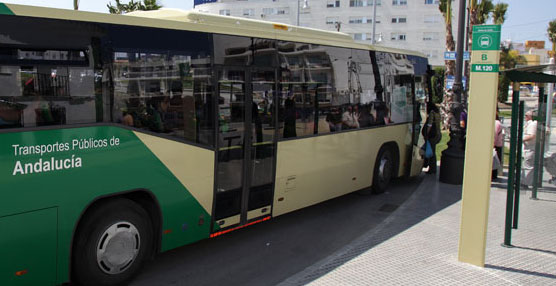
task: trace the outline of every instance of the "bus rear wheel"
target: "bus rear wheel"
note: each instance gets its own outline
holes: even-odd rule
[[[393,152],[391,148],[387,146],[383,146],[379,151],[375,164],[373,177],[372,192],[375,194],[379,194],[385,192],[392,178],[394,167],[394,156]]]
[[[125,284],[134,277],[141,268],[146,258],[150,256],[153,241],[152,224],[148,214],[145,210],[133,201],[126,199],[116,199],[101,205],[85,217],[78,229],[75,242],[72,262],[73,268],[73,280],[79,285],[120,285]]]

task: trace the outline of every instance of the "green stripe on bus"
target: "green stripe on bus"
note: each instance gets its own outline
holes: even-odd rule
[[[6,4],[2,3],[0,3],[0,14],[9,15],[15,15],[15,13],[13,13],[13,11],[8,8]]]

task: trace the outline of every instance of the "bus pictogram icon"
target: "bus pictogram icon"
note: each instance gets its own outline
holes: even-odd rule
[[[491,46],[492,40],[490,36],[486,35],[482,35],[479,39],[479,46],[482,48],[489,48]]]

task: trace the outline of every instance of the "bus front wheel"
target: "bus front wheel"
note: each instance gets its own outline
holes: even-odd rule
[[[153,241],[152,224],[148,214],[141,206],[128,199],[115,199],[103,204],[87,215],[79,226],[75,241],[72,264],[73,268],[73,280],[79,285],[120,285],[125,284],[137,274],[146,258],[150,256]]]
[[[376,194],[379,194],[384,192],[388,186],[392,178],[394,167],[394,155],[391,147],[383,146],[380,150],[376,159],[375,164],[373,177],[372,192]]]

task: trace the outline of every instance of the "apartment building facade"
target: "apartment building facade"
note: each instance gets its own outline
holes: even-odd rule
[[[373,21],[375,21],[375,44],[418,51],[428,56],[430,64],[434,66],[440,66],[444,65],[443,55],[445,50],[445,26],[443,17],[438,8],[438,0],[293,0],[219,0],[212,2],[205,0],[203,4],[196,5],[194,9],[198,11],[230,16],[270,21],[313,28],[343,32],[351,35],[354,40],[370,44],[373,33]],[[457,34],[457,2],[453,2],[453,20],[454,39]],[[374,15],[376,7],[376,20]]]

